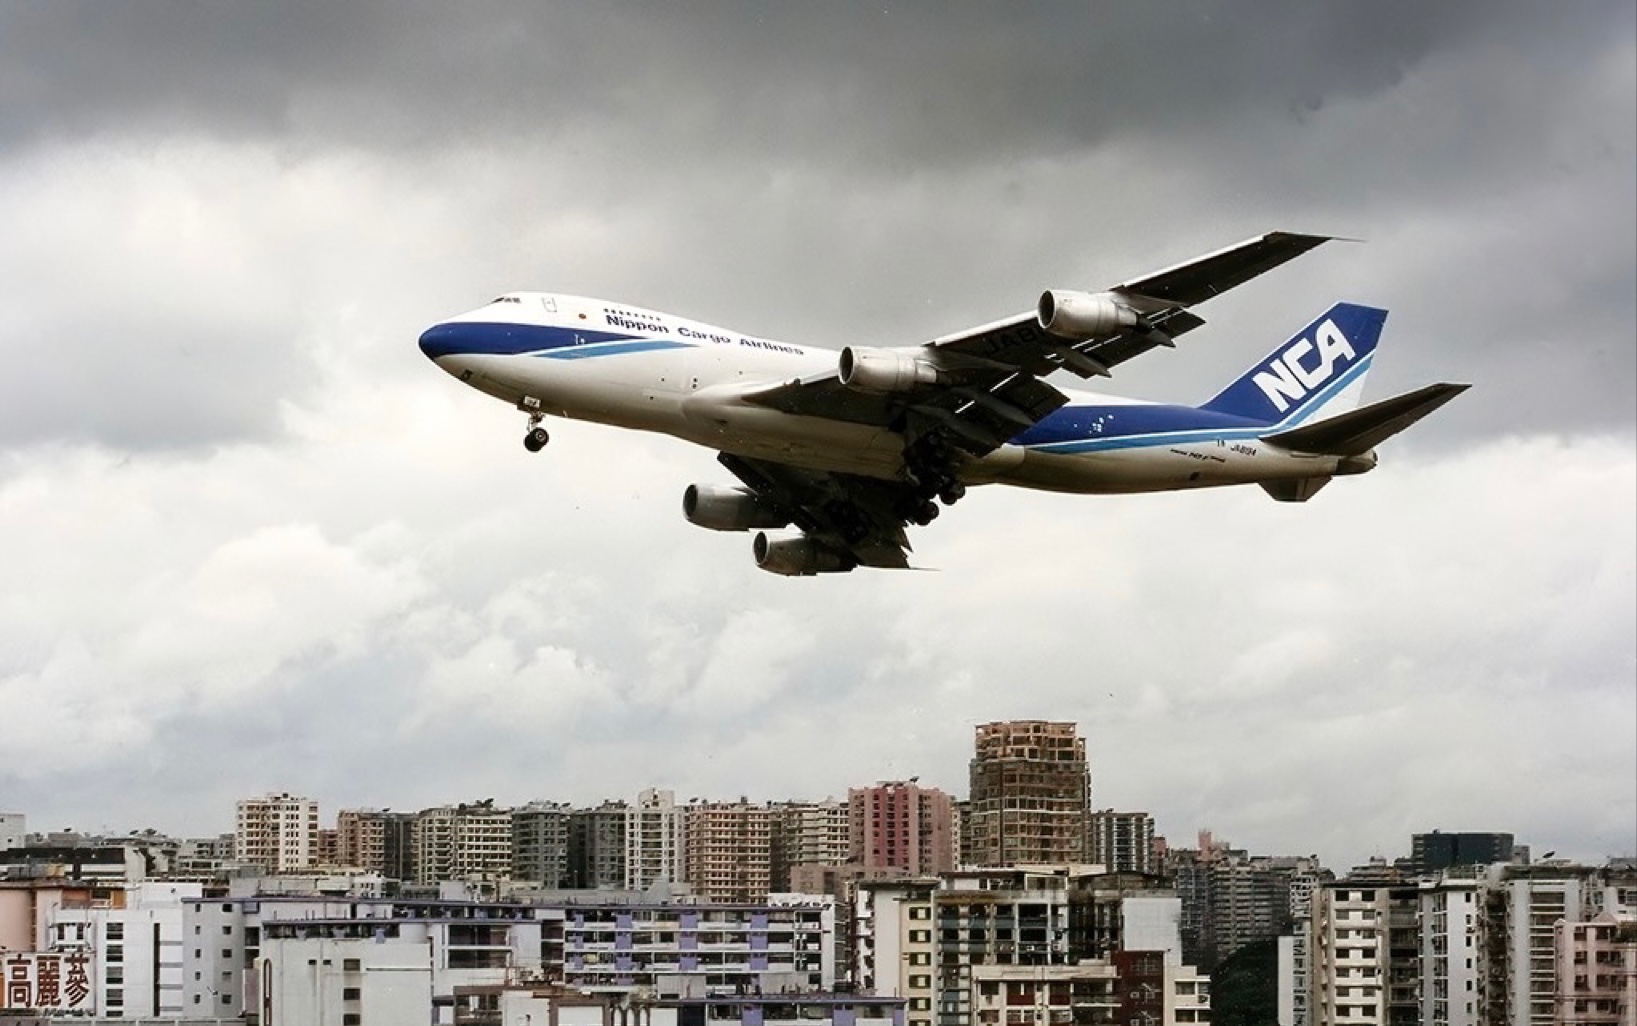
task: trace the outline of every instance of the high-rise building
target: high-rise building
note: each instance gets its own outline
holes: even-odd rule
[[[1124,872],[1153,874],[1158,871],[1154,855],[1154,842],[1155,830],[1153,817],[1145,812],[1117,812],[1110,809],[1092,813],[1089,818],[1090,832],[1090,861],[1103,866],[1110,872]]]
[[[337,855],[339,864],[365,870],[384,873],[386,830],[386,813],[376,810],[346,809],[337,814]]]
[[[1482,1022],[1480,996],[1482,954],[1477,926],[1482,907],[1482,897],[1477,879],[1448,879],[1440,877],[1420,879],[1418,887],[1420,942],[1420,1022],[1428,1026],[1478,1026]]]
[[[683,810],[676,805],[673,791],[648,789],[639,793],[636,803],[626,810],[624,837],[625,850],[623,888],[629,891],[642,891],[660,882],[673,883],[681,880],[683,829]]]
[[[848,808],[846,804],[829,798],[819,802],[785,802],[771,806],[772,819],[771,854],[771,886],[774,892],[784,893],[792,890],[791,875],[793,868],[799,866],[838,866],[847,862],[849,853]]]
[[[427,885],[450,880],[492,881],[510,878],[512,867],[511,810],[495,808],[492,800],[486,799],[476,803],[430,808],[417,813],[413,822],[411,842],[416,883]]]
[[[686,809],[685,878],[696,895],[704,901],[750,903],[765,901],[771,886],[771,811],[765,806],[753,805],[743,799],[735,803],[692,802]]]
[[[937,788],[921,788],[916,780],[879,783],[871,787],[850,789],[848,807],[850,859],[867,871],[898,869],[911,876],[929,876],[955,869],[959,843],[951,797]]]
[[[569,827],[571,807],[563,803],[536,801],[512,811],[513,853],[513,879],[532,882],[549,889],[565,888],[569,883]]]
[[[237,804],[235,836],[235,858],[239,861],[263,866],[270,873],[292,872],[311,868],[316,862],[319,828],[318,803],[313,800],[279,792],[259,798],[241,800]]]
[[[965,833],[970,840],[969,851],[963,853],[969,864],[980,866],[1081,863],[1087,862],[1087,816],[1090,798],[1090,777],[1083,740],[1077,736],[1075,723],[1027,720],[980,724],[976,729],[975,757],[970,762],[970,794]]]
[[[1436,831],[1412,835],[1411,872],[1417,876],[1438,872],[1458,866],[1481,866],[1512,861],[1514,854],[1514,835],[1510,833],[1449,833]]]
[[[569,822],[569,886],[578,889],[620,889],[626,885],[626,834],[628,805],[622,801],[605,801],[596,808],[571,810]]]
[[[1348,1023],[1360,1026],[1413,1026],[1422,1022],[1417,990],[1420,967],[1420,936],[1416,921],[1419,904],[1416,885],[1350,877],[1319,887],[1313,894],[1307,1011],[1313,1024]]]

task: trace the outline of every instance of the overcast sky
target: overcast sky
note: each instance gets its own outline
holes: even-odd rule
[[[7,4],[0,6],[0,746],[0,810],[26,812],[31,829],[229,831],[236,798],[287,789],[336,809],[545,798],[587,803],[661,786],[683,798],[811,799],[910,774],[964,797],[975,723],[1008,718],[1074,720],[1088,741],[1096,806],[1150,811],[1175,845],[1204,828],[1258,853],[1316,853],[1334,868],[1407,852],[1412,832],[1482,829],[1588,861],[1637,847],[1637,13],[1620,3],[979,5]],[[1379,470],[1288,506],[1253,488],[1142,497],[1073,497],[984,488],[914,538],[925,572],[782,580],[753,567],[748,537],[699,531],[680,516],[686,484],[728,481],[708,450],[608,428],[557,423],[546,453],[524,452],[522,415],[456,383],[416,350],[423,327],[514,288],[598,295],[808,345],[909,344],[1026,309],[1043,287],[1100,288],[1274,228],[1348,236],[1199,309],[1207,326],[1118,370],[1109,391],[1196,403],[1339,298],[1392,310],[1367,399],[1441,380],[1472,381],[1473,390],[1382,450]]]

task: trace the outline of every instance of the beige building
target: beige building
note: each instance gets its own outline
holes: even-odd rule
[[[337,857],[340,865],[378,872],[385,871],[386,821],[384,812],[352,809],[339,812],[337,818]]]
[[[512,817],[509,809],[496,809],[490,800],[475,803],[426,809],[416,814],[411,830],[411,847],[415,881],[420,884],[433,884],[447,880],[482,882],[509,879],[512,871]]]
[[[1088,818],[1091,785],[1084,740],[1077,736],[1075,723],[1027,720],[980,724],[976,729],[975,755],[970,764],[970,796],[963,829],[962,863],[972,867],[1083,863],[1088,861]]]
[[[319,843],[319,815],[317,801],[280,792],[261,798],[244,799],[237,803],[234,848],[235,860],[262,866],[270,873],[294,872],[312,868],[317,862]]]
[[[743,799],[736,803],[695,802],[687,806],[685,821],[685,880],[700,899],[707,902],[751,903],[765,901],[771,887],[771,826],[773,814],[766,806],[753,805]]]
[[[625,809],[625,828],[624,889],[631,891],[645,890],[658,882],[676,883],[681,880],[684,836],[684,810],[676,805],[673,791],[649,789],[641,791],[634,806]]]
[[[776,893],[797,890],[793,883],[798,867],[836,867],[848,862],[849,850],[848,808],[845,803],[828,798],[818,802],[788,802],[771,805],[773,835],[771,839],[772,888]]]
[[[1559,921],[1555,926],[1557,955],[1554,1026],[1637,1026],[1637,920],[1605,912],[1586,922]]]

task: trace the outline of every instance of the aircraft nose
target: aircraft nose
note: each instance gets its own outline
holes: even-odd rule
[[[429,358],[435,361],[441,357],[462,351],[460,340],[460,333],[457,326],[449,323],[440,323],[429,328],[420,335],[419,348]]]

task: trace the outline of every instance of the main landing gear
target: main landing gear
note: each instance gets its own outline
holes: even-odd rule
[[[549,441],[549,434],[541,425],[545,413],[540,408],[540,401],[533,397],[525,397],[518,403],[518,408],[528,413],[528,430],[524,439],[524,446],[530,452],[539,452]]]
[[[942,437],[936,434],[927,434],[904,450],[905,479],[915,490],[915,495],[906,504],[903,514],[908,521],[924,526],[936,519],[940,511],[935,498],[947,506],[952,506],[966,495],[966,486],[956,477],[956,457]]]

